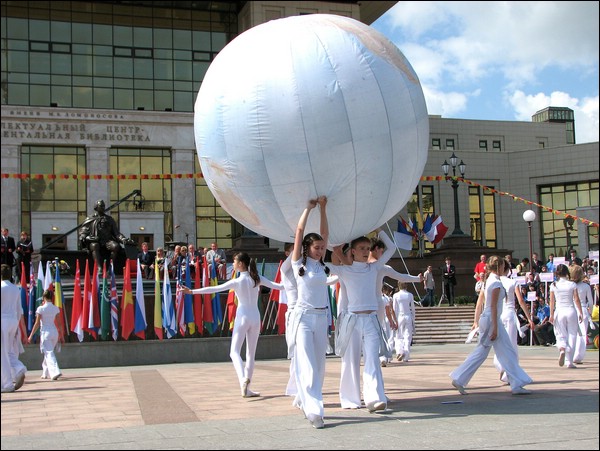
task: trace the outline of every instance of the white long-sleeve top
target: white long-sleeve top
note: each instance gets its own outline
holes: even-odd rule
[[[506,291],[506,295],[504,299],[503,306],[503,311],[516,311],[515,296],[515,292],[518,282],[516,279],[512,279],[505,276],[501,276],[500,279],[501,282]]]
[[[389,265],[385,265],[379,272],[379,276],[378,283],[377,292],[380,293],[382,289],[383,281],[384,277],[388,277],[396,280],[399,282],[411,283],[412,282],[420,282],[420,276],[413,276],[409,274],[400,273],[395,270]]]
[[[393,295],[393,305],[396,315],[400,316],[401,315],[414,317],[415,312],[414,301],[414,295],[406,290],[400,290]]]
[[[575,284],[577,288],[582,309],[585,316],[585,310],[589,314],[593,308],[594,302],[591,288],[589,284],[582,281]]]
[[[297,285],[292,266],[291,257],[291,253],[282,264],[280,270],[281,279],[281,283],[284,285],[285,289],[281,294],[285,296],[285,304],[286,302],[289,310],[293,309],[297,302],[298,296],[298,292]]]
[[[327,275],[325,272],[325,268],[322,263],[314,259],[307,257],[305,268],[305,274],[302,276],[299,275],[299,271],[302,266],[302,258],[296,261],[292,261],[292,265],[294,276],[296,280],[298,297],[295,308],[310,309],[323,309],[329,307],[329,301],[328,292],[326,288],[327,280]]]
[[[551,292],[554,292],[555,304],[555,310],[571,308],[575,308],[574,299],[574,292],[577,288],[576,284],[572,281],[568,280],[562,276],[558,281],[552,283],[550,289]]]
[[[250,276],[247,270],[239,273],[239,276],[228,281],[220,285],[200,288],[191,290],[192,294],[208,294],[226,291],[233,289],[238,299],[237,312],[254,312],[259,313],[258,304],[258,298],[260,286],[265,286],[272,289],[283,290],[284,284],[273,282],[260,275],[260,282],[254,286],[254,281]]]
[[[379,231],[379,237],[386,245],[386,249],[381,258],[375,262],[370,263],[353,261],[352,265],[330,265],[332,274],[339,275],[340,281],[344,284],[348,303],[348,312],[371,311],[377,311],[381,294],[381,284],[378,292],[377,290],[380,277],[379,273],[392,256],[395,250],[391,241],[383,231]]]

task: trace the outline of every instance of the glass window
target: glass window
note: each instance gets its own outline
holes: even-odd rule
[[[432,141],[432,150],[441,150],[441,140],[438,138],[433,138]]]
[[[446,149],[449,150],[454,150],[455,148],[455,143],[454,139],[446,139]]]
[[[108,97],[101,91],[91,94],[90,90],[81,90],[74,87],[92,86],[90,81],[80,77],[98,77],[127,79],[129,84],[114,83],[115,88],[157,90],[156,101],[145,102],[144,108],[169,109],[193,112],[193,102],[211,61],[237,32],[237,15],[225,12],[217,17],[212,11],[176,9],[97,3],[91,12],[76,1],[68,8],[57,1],[50,7],[36,8],[33,1],[22,8],[8,11],[22,11],[24,15],[29,12],[31,19],[3,17],[2,37],[11,36],[4,41],[3,65],[7,94],[1,101],[22,105],[46,105],[54,86],[42,87],[46,84],[69,85],[64,79],[47,79],[43,82],[30,81],[27,77],[38,74],[73,75],[71,102],[60,106],[103,108],[109,107]],[[153,81],[176,81],[181,84],[153,86]],[[102,86],[94,85],[95,88],[110,87],[110,83],[103,81]],[[149,80],[149,85],[137,85],[140,80]],[[35,86],[25,87],[17,85],[30,83]],[[129,103],[119,99],[118,104]],[[68,99],[63,93],[60,99]]]
[[[141,190],[144,201],[143,211],[157,211],[165,213],[165,235],[172,236],[173,232],[172,215],[171,180],[167,179],[145,180],[135,179],[137,180],[111,180],[109,187],[111,202],[115,202],[137,189]],[[131,174],[158,174],[171,173],[171,161],[169,149],[118,148],[112,148],[110,152],[110,173]],[[125,211],[136,211],[133,202],[124,202],[118,205],[118,213]]]
[[[51,102],[50,86],[33,85],[33,83],[30,87],[30,104],[37,106],[49,106]]]
[[[599,182],[595,180],[576,184],[561,184],[538,187],[539,192],[540,204],[547,208],[541,209],[540,225],[541,229],[543,254],[545,258],[549,253],[553,253],[557,256],[567,256],[570,248],[577,248],[579,244],[578,226],[572,227],[566,223],[563,213],[577,216],[577,207],[584,207],[598,205],[598,196]],[[598,249],[598,235],[593,233],[588,236],[590,249]],[[561,213],[554,213],[553,210],[559,210]]]
[[[72,35],[74,43],[87,44],[92,44],[92,25],[88,23],[72,23]]]
[[[31,224],[31,211],[57,211],[70,212],[77,211],[79,218],[85,218],[86,214],[85,208],[86,202],[86,181],[73,179],[63,179],[59,178],[51,180],[45,177],[49,174],[85,174],[86,170],[85,155],[85,148],[81,147],[41,146],[21,146],[21,166],[24,173],[45,175],[43,178],[28,179],[21,181],[22,199],[22,224]]]
[[[494,140],[492,143],[493,145],[493,150],[497,151],[501,151],[501,141]]]
[[[129,89],[114,89],[114,97],[115,101],[114,108],[119,109],[125,109],[129,110],[134,109],[133,96],[133,90]]]
[[[488,149],[488,147],[487,140],[479,140],[479,148],[482,150],[487,151]]]
[[[33,19],[29,21],[30,30],[29,28],[29,39],[33,41],[50,41],[50,22],[46,20],[37,20]],[[11,38],[16,38],[11,33]]]

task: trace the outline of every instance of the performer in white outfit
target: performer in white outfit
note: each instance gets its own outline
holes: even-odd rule
[[[594,304],[592,292],[590,285],[584,281],[585,275],[582,267],[578,265],[571,265],[569,268],[571,280],[576,284],[582,311],[583,319],[579,324],[580,330],[580,334],[577,338],[575,348],[575,352],[573,358],[574,363],[579,364],[583,363],[584,358],[587,346],[587,339],[588,327],[595,327],[591,319],[591,314]]]
[[[342,408],[361,408],[360,372],[361,352],[364,358],[363,381],[363,396],[366,407],[371,412],[386,410],[387,402],[379,357],[382,352],[387,352],[387,347],[377,315],[380,294],[377,290],[379,272],[395,252],[392,242],[384,232],[380,231],[379,236],[385,243],[386,249],[381,258],[369,264],[371,241],[366,237],[361,237],[352,241],[348,256],[342,252],[342,246],[334,246],[333,253],[344,265],[331,265],[332,273],[338,275],[346,290],[347,302],[347,311],[338,312],[338,339],[342,343],[336,347],[342,359],[340,385],[340,399]]]
[[[234,255],[233,272],[239,272],[239,276],[220,285],[200,288],[192,290],[185,286],[178,289],[186,294],[210,294],[233,289],[238,299],[238,304],[235,317],[230,349],[230,357],[233,363],[240,385],[242,397],[255,397],[261,395],[249,389],[252,379],[255,363],[255,356],[260,330],[260,312],[258,306],[258,299],[260,287],[265,286],[273,289],[284,290],[283,284],[273,282],[258,274],[255,261],[250,259],[249,255],[244,252],[239,252]],[[245,366],[241,354],[241,349],[245,339],[246,343],[246,359]]]
[[[49,290],[45,290],[42,296],[42,305],[36,309],[36,319],[27,342],[32,343],[34,335],[39,327],[40,329],[40,350],[44,357],[42,364],[42,379],[49,379],[56,380],[62,375],[55,354],[55,349],[59,341],[64,343],[64,334],[59,333],[59,318],[60,310],[53,302],[54,293]]]
[[[378,319],[381,325],[389,349],[394,349],[394,344],[395,332],[398,328],[398,326],[395,313],[393,309],[393,288],[387,284],[384,284],[383,286],[377,313]],[[380,355],[380,363],[382,367],[386,367],[391,360],[391,356],[385,355]]]
[[[293,271],[291,261],[291,256],[293,248],[293,243],[287,243],[284,249],[286,257],[280,268],[281,278],[281,282],[284,286],[285,290],[281,291],[280,296],[280,303],[285,302],[287,305],[287,310],[285,314],[285,332],[286,342],[288,346],[288,359],[290,359],[289,376],[288,382],[284,393],[288,396],[297,396],[297,388],[295,371],[293,350],[290,348],[291,324],[290,318],[293,316],[293,312],[296,304],[298,295],[296,282]]]
[[[397,320],[398,328],[395,335],[395,349],[398,361],[403,361],[408,362],[410,358],[411,343],[414,331],[415,308],[414,303],[414,298],[413,294],[407,291],[405,282],[398,282],[398,290],[393,297],[393,304],[394,310],[397,316]]]
[[[297,285],[298,297],[290,323],[290,347],[294,357],[294,371],[296,375],[297,395],[293,405],[301,409],[314,428],[321,429],[325,426],[322,388],[325,374],[326,353],[328,342],[328,316],[329,302],[326,284],[329,270],[323,261],[327,248],[328,228],[326,213],[327,198],[323,196],[309,201],[298,222],[292,255],[292,266]],[[321,212],[320,235],[316,233],[309,233],[303,236],[310,211],[318,204]]]
[[[3,263],[0,270],[1,278],[1,378],[1,389],[2,393],[13,392],[21,387],[24,382],[27,369],[23,363],[18,358],[21,346],[19,342],[19,325],[20,321],[24,330],[23,309],[22,311],[20,288],[15,285],[11,282],[12,274],[12,267]]]
[[[526,317],[531,331],[534,330],[534,325],[529,312],[529,308],[525,302],[522,295],[519,284],[516,279],[511,278],[512,269],[509,261],[505,259],[504,264],[504,273],[500,278],[502,284],[506,291],[506,295],[502,307],[501,321],[508,335],[518,357],[518,334],[521,333],[520,329],[520,325],[516,311],[515,296]],[[496,355],[494,357],[494,365],[500,373],[500,380],[508,383],[508,379]]]
[[[379,293],[383,291],[384,279],[386,277],[394,279],[398,282],[423,282],[423,275],[421,274],[414,276],[397,272],[391,266],[386,264],[379,270],[376,289],[376,292]],[[393,302],[390,303],[391,307],[384,312],[378,311],[378,317],[386,335],[388,332],[385,323],[382,321],[384,316],[387,318],[393,318],[393,322],[396,323],[396,327],[390,337],[389,344],[389,351],[393,352],[395,345],[395,337],[397,329],[397,317],[393,307]],[[371,263],[379,260],[387,248],[385,242],[378,238],[371,238],[371,249],[368,262]],[[391,355],[380,355],[380,361],[383,367],[383,362],[389,363],[391,359]]]
[[[559,264],[556,268],[555,273],[557,279],[551,284],[550,291],[550,321],[553,325],[556,338],[556,345],[559,349],[559,366],[564,366],[566,363],[567,368],[576,368],[573,362],[574,360],[575,346],[580,332],[579,325],[583,320],[583,316],[582,309],[576,284],[569,280],[569,270],[567,266],[563,264]]]
[[[533,381],[520,366],[518,362],[518,356],[505,329],[499,324],[502,311],[502,304],[506,291],[500,280],[500,275],[504,273],[504,260],[492,255],[487,262],[488,275],[484,287],[485,304],[483,312],[478,319],[479,335],[479,341],[474,351],[469,354],[463,363],[450,373],[452,384],[463,395],[467,394],[465,388],[479,367],[483,364],[493,346],[499,361],[507,375],[511,390],[514,395],[530,394],[531,392],[523,387]]]

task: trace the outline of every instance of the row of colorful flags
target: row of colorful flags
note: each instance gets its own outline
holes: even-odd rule
[[[133,335],[145,340],[147,327],[145,298],[141,265],[137,262],[135,296],[132,289],[131,266],[136,261],[127,259],[124,271],[122,292],[119,298],[113,263],[105,261],[100,269],[96,262],[90,269],[90,261],[86,261],[82,284],[82,275],[78,260],[76,264],[70,324],[67,317],[60,270],[60,265],[47,262],[45,272],[41,261],[36,274],[32,264],[28,283],[23,267],[21,279],[21,301],[26,318],[25,325],[28,331],[22,331],[22,336],[28,336],[35,322],[35,312],[41,303],[43,291],[47,289],[54,291],[54,303],[60,309],[59,328],[65,336],[71,330],[82,343],[86,333],[95,340],[118,340],[120,335],[126,341]],[[233,289],[227,293],[226,312],[222,312],[219,294],[187,295],[178,290],[172,293],[169,271],[165,265],[162,280],[159,271],[155,271],[153,330],[158,339],[192,335],[197,331],[203,336],[205,330],[211,335],[224,330],[233,330],[237,306],[237,298]],[[191,288],[219,285],[214,265],[207,265],[206,256],[191,263],[188,257],[176,272],[177,288],[183,284]],[[276,330],[279,335],[285,334],[285,314],[288,306],[285,294],[278,290],[271,290],[266,310],[262,313],[261,331]],[[332,329],[336,316],[337,287],[328,288],[332,315],[330,325]],[[276,283],[281,281],[281,261],[275,279]],[[192,282],[190,268],[193,264],[196,270]],[[239,276],[235,272],[231,278]]]
[[[425,238],[433,244],[437,244],[443,239],[449,228],[444,224],[441,215],[427,214],[423,220],[421,214],[414,216],[412,220],[409,216],[408,222],[401,217],[398,221],[398,227],[394,234],[394,238],[399,249],[412,250],[413,240],[418,240]]]

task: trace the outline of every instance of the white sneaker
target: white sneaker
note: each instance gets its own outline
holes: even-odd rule
[[[573,369],[578,367],[575,364],[571,363],[567,365],[567,368]]]
[[[522,387],[518,387],[512,390],[512,392],[513,395],[528,395],[532,393],[531,391],[526,389]]]
[[[246,395],[244,397],[248,398],[253,397],[259,397],[260,395],[260,393],[258,392],[254,392],[248,388],[246,391]]]
[[[14,389],[15,391],[19,389],[23,386],[25,379],[25,374],[26,373],[22,372],[18,374],[15,381]]]
[[[247,397],[248,386],[250,382],[250,380],[246,378],[243,382],[242,386],[241,387],[241,393],[242,397]]]
[[[312,425],[313,428],[318,429],[323,429],[325,426],[324,421],[322,417],[317,416],[312,420],[310,421]]]
[[[561,350],[559,356],[559,358],[558,363],[560,367],[564,366],[565,358],[565,351],[563,350]]]
[[[376,402],[367,406],[369,412],[372,413],[378,411],[382,411],[386,409],[386,407],[387,407],[385,402]]]
[[[466,395],[468,394],[465,389],[465,387],[461,385],[457,382],[453,380],[452,383],[453,386],[459,391],[461,395]]]

